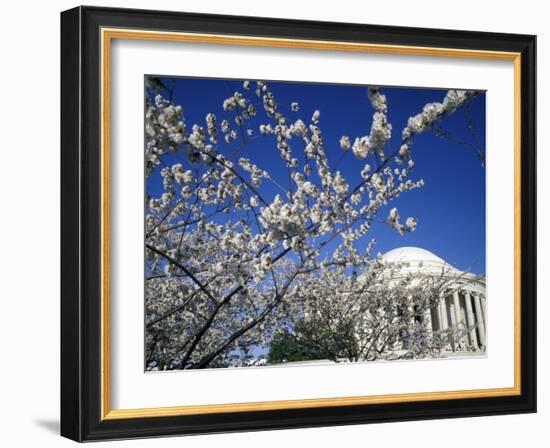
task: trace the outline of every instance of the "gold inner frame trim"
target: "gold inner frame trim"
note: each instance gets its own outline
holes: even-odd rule
[[[521,53],[464,49],[361,43],[316,40],[272,38],[228,35],[151,31],[133,29],[101,28],[101,43],[101,258],[101,337],[100,342],[101,370],[100,375],[101,393],[100,418],[104,420],[176,416],[273,410],[297,409],[390,403],[420,402],[425,401],[512,396],[521,394],[521,214]],[[370,53],[432,57],[445,57],[513,61],[514,65],[514,387],[501,388],[360,396],[218,404],[126,409],[111,409],[110,368],[110,155],[110,51],[112,39],[119,39],[265,47]]]

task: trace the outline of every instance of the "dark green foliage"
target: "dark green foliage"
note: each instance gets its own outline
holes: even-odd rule
[[[297,322],[292,331],[285,330],[274,337],[270,346],[268,357],[268,364],[327,359],[335,362],[342,361],[356,361],[359,351],[358,343],[352,326],[347,323],[340,323],[334,328],[321,319],[303,319]]]

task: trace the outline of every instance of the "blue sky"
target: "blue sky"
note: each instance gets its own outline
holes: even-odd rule
[[[474,143],[485,152],[485,94],[481,93],[468,104],[468,115],[460,110],[445,118],[439,125],[452,135],[452,140],[438,136],[431,130],[415,137],[412,155],[416,165],[411,180],[424,179],[425,187],[404,194],[389,206],[398,208],[403,222],[407,216],[414,216],[418,222],[417,231],[402,236],[381,223],[373,225],[364,244],[373,237],[377,239],[376,252],[384,252],[400,246],[418,246],[431,251],[460,269],[468,269],[475,273],[485,273],[485,169],[474,148],[462,142]],[[366,86],[354,85],[268,82],[282,111],[292,120],[300,118],[307,123],[315,109],[321,110],[320,126],[323,132],[325,148],[332,167],[343,156],[338,143],[342,135],[348,135],[352,138],[369,134],[373,110],[368,99]],[[185,78],[166,78],[162,81],[169,86],[173,85],[173,101],[183,107],[188,131],[194,123],[205,126],[205,115],[209,112],[215,113],[219,122],[225,117],[232,123],[233,113],[223,111],[222,102],[236,90],[244,92],[241,80]],[[393,127],[392,137],[388,146],[393,150],[400,141],[402,130],[409,116],[419,113],[426,102],[443,101],[446,90],[394,87],[380,87],[388,100],[388,118]],[[286,172],[272,138],[262,138],[249,143],[241,155],[269,171],[273,177],[286,179]],[[349,180],[357,179],[365,162],[357,160],[349,150],[344,156],[338,167]],[[147,190],[150,195],[157,195],[161,188],[160,176],[154,174],[148,181]],[[258,116],[247,124],[257,132],[257,124],[267,121],[260,105]],[[290,104],[294,100],[300,104],[299,112],[290,112]],[[182,162],[182,155],[168,157],[166,163]],[[253,82],[248,97],[253,99],[255,86]],[[295,153],[301,145],[294,143]],[[274,188],[271,194],[281,193]]]

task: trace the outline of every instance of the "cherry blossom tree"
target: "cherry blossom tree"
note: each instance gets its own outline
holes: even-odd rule
[[[393,130],[387,114],[389,105],[383,92],[377,87],[368,87],[372,121],[365,135],[342,136],[339,142],[325,142],[321,127],[321,113],[317,110],[309,117],[300,117],[300,103],[280,105],[266,81],[244,81],[242,88],[221,101],[219,107],[206,115],[203,123],[186,124],[183,106],[172,102],[172,90],[157,77],[147,77],[145,152],[147,182],[162,182],[162,193],[147,195],[145,222],[146,273],[146,366],[150,369],[193,369],[244,364],[256,346],[268,346],[274,334],[291,327],[308,313],[330,314],[335,300],[344,300],[346,289],[357,292],[370,291],[362,306],[366,326],[354,325],[362,351],[356,359],[373,359],[393,343],[397,326],[384,330],[392,334],[382,346],[366,333],[380,330],[369,319],[386,308],[374,309],[378,297],[401,297],[392,311],[403,321],[410,321],[410,302],[400,302],[403,292],[424,309],[430,305],[438,287],[434,279],[413,287],[409,284],[390,289],[391,278],[384,277],[379,261],[371,256],[374,240],[362,251],[359,242],[368,239],[373,223],[381,220],[401,235],[416,230],[415,217],[402,218],[391,202],[401,195],[423,186],[423,179],[413,179],[414,165],[412,151],[415,136],[433,127],[476,95],[475,91],[448,90],[441,102],[427,103],[419,113],[410,117],[401,134],[400,144],[393,148],[388,144]],[[338,169],[339,161],[348,154],[358,160],[356,182]],[[263,165],[262,151],[276,151],[285,176],[274,175],[274,170]],[[253,143],[261,142],[262,150],[248,151]],[[337,284],[343,293],[334,294]]]

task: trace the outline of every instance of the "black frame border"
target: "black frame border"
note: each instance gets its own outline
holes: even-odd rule
[[[536,412],[536,120],[536,36],[525,35],[293,20],[95,7],[78,7],[61,13],[61,377],[61,435],[76,441],[153,437],[160,436],[324,426]],[[101,302],[101,203],[100,118],[101,88],[100,31],[101,27],[239,35],[295,39],[306,39],[513,52],[521,54],[521,395],[497,397],[281,410],[114,420],[101,420],[101,364],[100,360]]]

